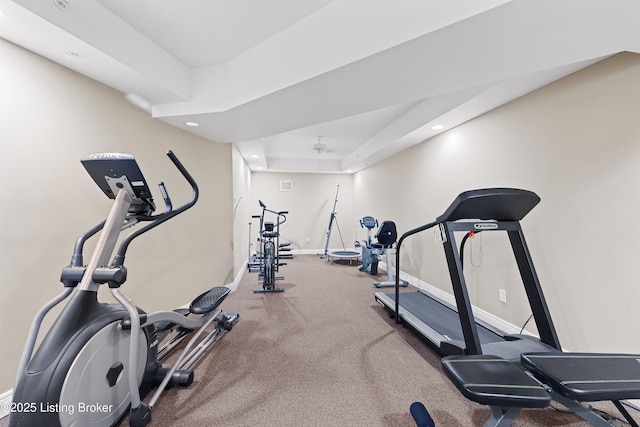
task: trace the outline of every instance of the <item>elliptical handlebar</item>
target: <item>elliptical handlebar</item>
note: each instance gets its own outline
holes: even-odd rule
[[[146,225],[126,237],[121,243],[112,264],[113,268],[123,266],[126,250],[133,239],[190,208],[197,202],[199,195],[199,189],[194,179],[170,149],[166,154],[191,186],[192,190],[191,200],[179,207],[174,209],[165,185],[162,181],[158,184],[165,206],[165,211],[157,215],[151,215],[155,209],[155,204],[146,182],[133,156],[126,154],[112,153],[96,154],[86,157],[82,161],[87,171],[98,185],[109,198],[115,199],[118,191],[126,191],[134,201],[128,212],[124,223],[120,227],[120,231],[142,221],[148,221]],[[65,287],[76,287],[84,275],[85,269],[83,259],[83,248],[86,241],[105,227],[107,220],[104,220],[77,239],[70,264],[62,270],[61,281]]]
[[[197,202],[199,195],[199,189],[197,184],[194,179],[172,151],[168,150],[166,154],[174,164],[191,186],[192,188],[192,197],[190,201],[176,210],[179,211],[175,215],[179,214],[193,206]]]
[[[189,202],[175,209],[174,210],[165,185],[162,181],[159,185],[165,204],[167,208],[165,212],[161,214],[153,216],[140,215],[136,215],[136,219],[143,221],[151,221],[162,220],[161,223],[185,211],[195,205],[199,197],[199,189],[197,184],[194,179],[172,151],[168,150],[166,154],[187,181],[192,186],[192,196]],[[169,216],[165,219],[163,218]]]
[[[287,211],[281,211],[277,212],[277,215],[282,218],[281,222],[280,220],[278,221],[279,225],[281,225],[285,223],[287,219],[286,215],[290,212]]]
[[[126,252],[131,241],[142,234],[193,207],[199,198],[199,189],[197,184],[191,175],[172,151],[168,150],[166,154],[191,186],[192,190],[192,195],[190,200],[177,208],[173,209],[165,184],[161,182],[159,186],[167,209],[161,214],[153,216],[139,215],[135,215],[136,219],[143,221],[150,221],[148,224],[127,236],[120,245],[112,265],[116,267],[123,265]]]
[[[275,211],[267,208],[265,203],[261,200],[257,200],[259,201],[259,205],[263,210],[263,212],[261,216],[256,215],[252,216],[252,218],[261,218],[261,221],[265,220],[264,219],[264,213],[267,212],[277,215],[277,216],[282,218],[282,221],[278,220],[278,224],[281,225],[286,222],[286,215],[289,214],[289,211]]]

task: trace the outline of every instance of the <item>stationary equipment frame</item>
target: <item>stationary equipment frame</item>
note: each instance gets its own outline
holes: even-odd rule
[[[151,420],[151,409],[168,386],[190,386],[194,375],[191,368],[202,355],[240,319],[238,313],[224,313],[218,307],[230,292],[228,287],[215,287],[195,298],[187,309],[146,313],[134,305],[120,289],[126,280],[125,254],[130,243],[137,237],[192,207],[198,199],[198,187],[191,176],[171,151],[166,154],[191,186],[193,193],[189,202],[174,209],[163,182],[159,185],[164,199],[165,212],[154,215],[155,206],[149,189],[133,156],[117,153],[104,153],[83,158],[84,166],[104,193],[114,201],[106,220],[89,230],[77,240],[70,265],[64,268],[61,275],[64,291],[41,309],[33,320],[17,373],[13,396],[13,405],[22,410],[10,413],[10,427],[43,425],[50,426],[84,425],[101,426],[115,425],[128,411],[130,425],[138,427],[147,425]],[[35,352],[38,334],[47,312],[68,297],[68,301]],[[159,362],[187,335],[192,338],[178,355],[170,369],[164,368]],[[83,264],[83,248],[86,241],[101,231],[88,265]],[[110,304],[98,302],[98,289],[106,284],[117,303]],[[121,232],[140,222],[146,224],[119,240]],[[79,406],[88,404],[101,409],[95,411],[82,411]],[[141,399],[155,388],[155,392],[147,403]],[[58,409],[51,412],[50,406]]]
[[[357,260],[361,256],[359,252],[346,250],[341,232],[338,224],[336,208],[338,200],[339,189],[340,185],[337,185],[336,193],[332,210],[326,234],[326,241],[324,251],[320,256],[322,258],[328,258],[332,263],[336,259],[349,259],[350,261]],[[343,249],[329,253],[328,250],[333,226],[334,222],[338,231]]]
[[[405,233],[398,241],[396,256],[396,293],[387,295],[378,292],[374,298],[395,315],[396,321],[408,324],[441,354],[443,370],[463,395],[471,400],[491,407],[491,416],[485,426],[509,426],[522,408],[545,408],[554,399],[579,416],[596,426],[614,426],[612,419],[580,403],[611,400],[630,426],[639,427],[637,423],[621,403],[622,399],[640,399],[640,354],[563,353],[519,220],[523,219],[541,200],[534,192],[503,187],[468,191],[460,194],[443,214],[433,222]],[[475,320],[463,272],[461,259],[454,233],[506,231],[540,337],[517,334],[510,335],[491,332],[496,336],[483,340],[482,327]],[[425,293],[399,293],[400,246],[407,237],[436,226],[439,227],[454,292],[455,306],[442,309],[420,310],[431,298]],[[446,312],[450,313],[448,325],[443,325]],[[450,337],[455,333],[461,335],[457,340]]]

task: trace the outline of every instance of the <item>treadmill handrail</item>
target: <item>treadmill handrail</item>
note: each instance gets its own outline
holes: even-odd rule
[[[536,193],[526,190],[511,188],[503,188],[499,187],[470,190],[459,194],[446,211],[432,222],[408,231],[401,236],[396,245],[396,276],[395,280],[396,290],[395,308],[396,318],[396,323],[400,323],[399,317],[400,253],[401,244],[405,238],[445,222],[453,222],[466,219],[519,221],[540,202],[540,198]],[[468,204],[476,208],[481,208],[482,212],[474,215],[468,215]],[[511,202],[509,207],[503,203],[507,199]]]
[[[437,220],[432,222],[405,232],[398,240],[396,244],[396,257],[395,280],[395,318],[396,323],[400,323],[399,313],[400,275],[400,255],[401,245],[405,238],[418,233],[424,231],[437,225],[439,223]]]

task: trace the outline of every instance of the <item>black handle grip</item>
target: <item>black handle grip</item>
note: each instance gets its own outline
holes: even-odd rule
[[[179,160],[175,154],[169,149],[166,154],[174,164],[186,180],[188,181],[192,188],[192,199],[186,204],[179,208],[180,212],[187,209],[195,204],[199,196],[199,189],[197,184],[194,179]]]

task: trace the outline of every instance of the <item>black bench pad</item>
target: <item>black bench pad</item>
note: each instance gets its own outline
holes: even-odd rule
[[[529,370],[540,380],[561,394],[576,401],[593,401],[635,399],[640,399],[640,354],[574,353],[529,353],[521,355],[521,362],[524,367]]]
[[[490,406],[530,408],[544,408],[550,404],[551,398],[548,392],[538,383],[533,379],[525,374],[518,366],[500,357],[492,355],[456,355],[442,358],[442,365],[445,373],[465,397],[475,402]]]

